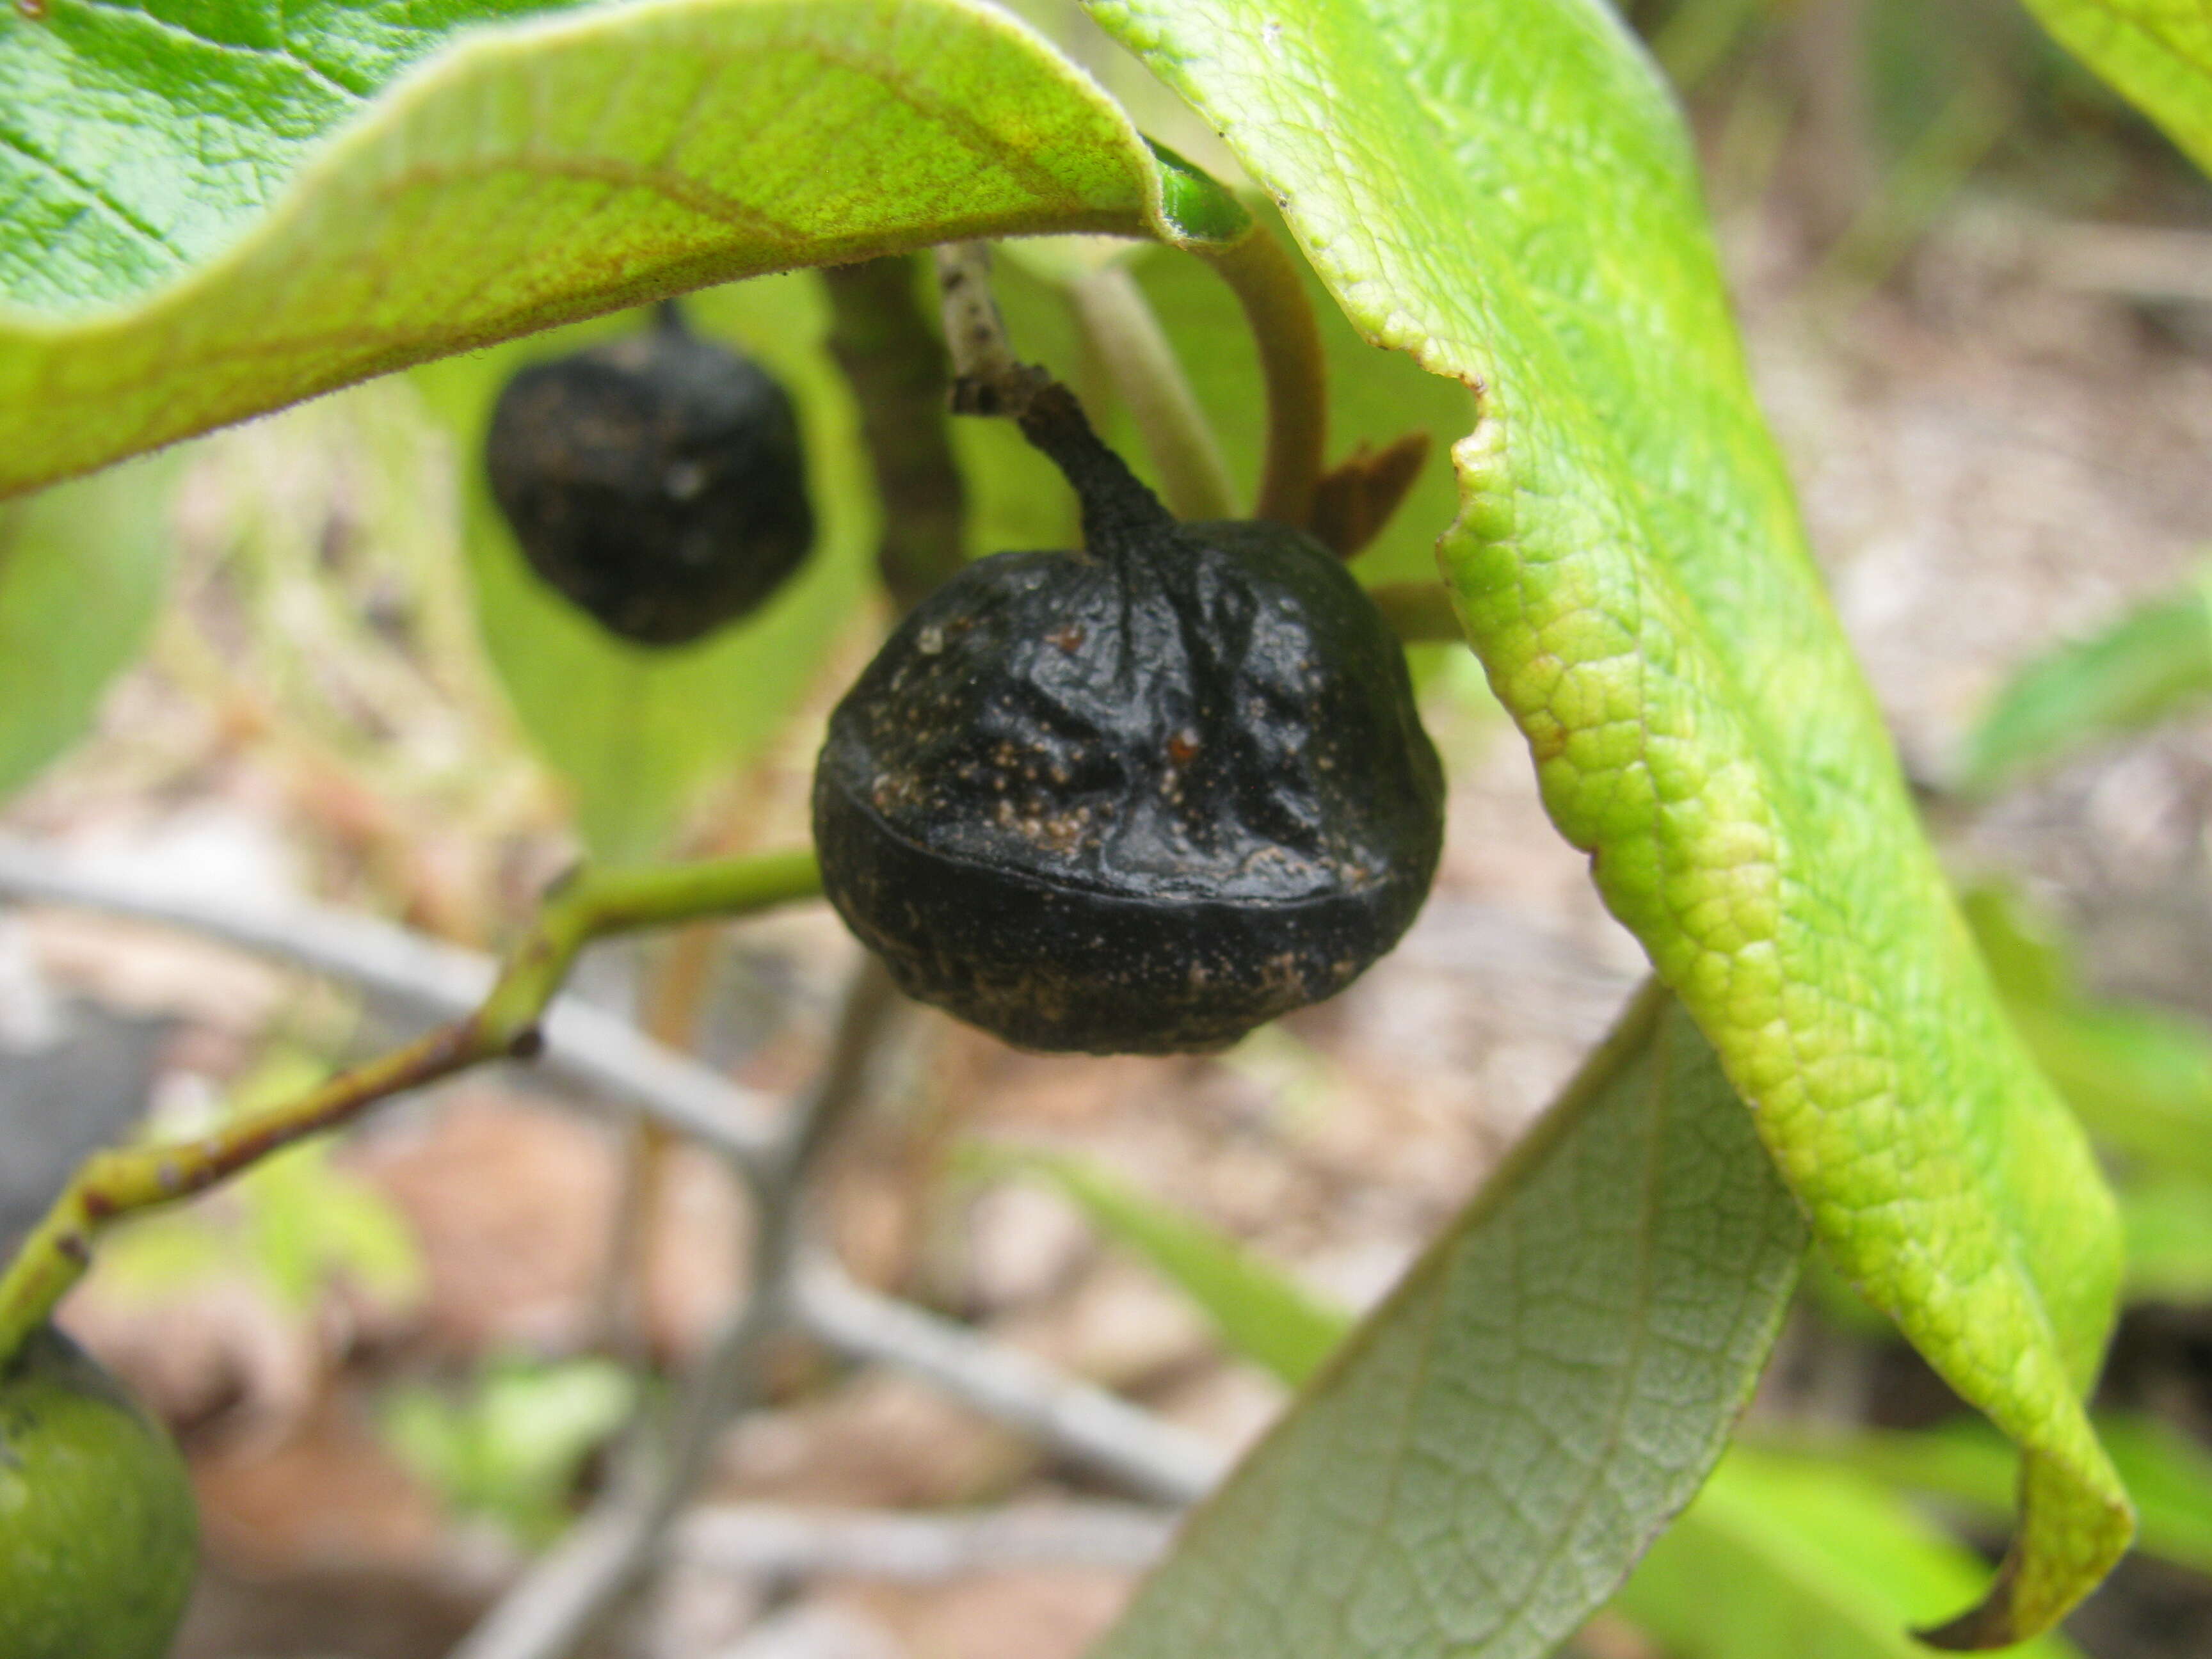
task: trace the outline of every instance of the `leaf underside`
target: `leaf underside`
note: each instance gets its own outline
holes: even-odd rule
[[[242,0],[195,9],[194,27],[98,0],[52,0],[41,19],[0,12],[0,496],[387,370],[720,281],[970,236],[1075,230],[1177,238],[1163,215],[1162,171],[1117,106],[1025,27],[976,0],[645,0],[454,39],[461,27],[526,9],[499,3],[307,7],[304,21]]]
[[[1331,1359],[1278,1428],[1186,1526],[1176,1547],[1095,1659],[1369,1659],[1443,1654],[1492,1659],[1547,1654],[1614,1591],[1638,1555],[1704,1481],[1759,1373],[1790,1292],[1805,1238],[1802,1223],[1705,1041],[1678,1005],[1655,988],[1640,998],[1613,1038],[1393,1296]]]
[[[1548,811],[1710,1038],[1832,1260],[2026,1453],[2022,1531],[1990,1599],[1939,1637],[1958,1645],[1998,1645],[2051,1625],[2118,1559],[2131,1525],[2124,1497],[2080,1405],[2112,1322],[2119,1272],[2115,1217],[2081,1134],[2010,1030],[1917,823],[1884,731],[1811,565],[1782,465],[1748,388],[1677,112],[1622,23],[1595,0],[1317,0],[1291,15],[1241,0],[1092,0],[1092,15],[1210,118],[1283,210],[1321,276],[1368,336],[1480,391],[1480,422],[1456,448],[1463,511],[1439,550],[1472,642],[1532,748]]]
[[[27,501],[0,504],[0,800],[31,779],[89,728],[106,684],[134,658],[153,625],[166,583],[171,545],[166,512],[173,467],[154,459],[77,483]]]

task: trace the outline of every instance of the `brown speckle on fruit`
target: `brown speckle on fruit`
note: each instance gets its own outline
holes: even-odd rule
[[[1041,1049],[1159,1053],[1218,1049],[1266,1020],[1340,990],[1404,933],[1425,898],[1441,847],[1443,777],[1420,724],[1398,640],[1329,550],[1285,526],[1243,522],[1178,525],[1092,434],[1062,391],[1037,400],[1054,429],[1024,428],[1066,471],[1084,504],[1085,551],[1005,554],[974,563],[909,615],[835,712],[814,782],[815,831],[828,896],[906,990],[1022,1046]]]

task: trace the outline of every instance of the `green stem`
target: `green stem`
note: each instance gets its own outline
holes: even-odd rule
[[[1243,307],[1258,348],[1268,403],[1267,451],[1255,516],[1304,528],[1310,525],[1323,461],[1328,422],[1327,371],[1319,327],[1298,260],[1264,224],[1255,222],[1251,231],[1234,243],[1188,245],[1231,287]]]
[[[541,1045],[538,1023],[586,943],[613,934],[706,917],[741,915],[820,894],[820,875],[813,854],[805,851],[637,871],[579,874],[550,892],[530,933],[509,955],[502,972],[478,1010],[384,1056],[340,1074],[306,1094],[187,1141],[96,1152],[85,1161],[0,1277],[0,1368],[6,1364],[89,1267],[96,1234],[121,1217],[203,1192],[285,1146],[343,1123],[370,1105],[489,1060],[533,1055]]]
[[[1236,518],[1235,488],[1215,435],[1153,311],[1127,268],[1116,264],[1084,274],[1066,289],[1079,322],[1131,415],[1160,476],[1163,496],[1176,516],[1188,522]]]

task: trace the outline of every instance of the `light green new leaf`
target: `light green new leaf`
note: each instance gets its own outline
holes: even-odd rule
[[[1863,1431],[1831,1440],[1776,1443],[1799,1461],[1825,1460],[1848,1466],[1901,1488],[1955,1501],[1978,1517],[2000,1518],[2009,1504],[2016,1475],[2017,1455],[1982,1425],[1963,1421],[1923,1432]],[[2139,1508],[2141,1524],[2137,1545],[2140,1551],[2204,1573],[2212,1573],[2212,1458],[2197,1442],[2154,1419],[2124,1414],[2100,1414],[2099,1431]]]
[[[0,799],[26,782],[88,729],[107,683],[135,659],[148,636],[164,588],[171,544],[166,514],[174,469],[166,462],[151,461],[0,507]]]
[[[584,841],[594,858],[626,862],[666,853],[668,832],[699,790],[756,758],[782,730],[836,641],[862,613],[877,526],[849,391],[823,346],[828,314],[816,276],[797,272],[704,292],[685,303],[691,325],[754,356],[791,391],[799,410],[817,524],[817,542],[803,568],[757,612],[693,647],[673,650],[638,647],[611,635],[530,572],[489,495],[482,460],[483,435],[497,388],[524,363],[571,351],[610,328],[590,325],[422,367],[414,377],[455,438],[464,459],[467,550],[479,626],[516,715],[542,757],[569,785]],[[614,328],[645,326],[631,318]]]
[[[1432,1654],[1494,1659],[1547,1654],[1601,1605],[1710,1470],[1771,1345],[1804,1244],[1804,1227],[1702,1036],[1671,998],[1651,989],[1453,1227],[1323,1368],[1284,1420],[1186,1526],[1176,1550],[1097,1653],[1103,1659],[1404,1659]]]
[[[1762,1453],[1733,1447],[1690,1509],[1656,1546],[1616,1603],[1630,1621],[1660,1639],[1675,1659],[1909,1659],[1923,1653],[1908,1627],[1972,1595],[1984,1571],[1977,1558],[1879,1484],[1844,1467]],[[2076,1648],[2053,1635],[2017,1650],[2022,1659],[2080,1659]]]
[[[2027,7],[2055,37],[2155,121],[2203,168],[2212,173],[2212,10],[2194,0],[2024,0]]]
[[[2023,665],[1999,691],[1968,742],[1959,782],[1962,793],[1984,795],[2096,739],[2138,731],[2212,696],[2212,615],[2203,587],[2194,582],[2145,603],[2094,635],[2064,643]]]
[[[2196,1179],[2169,1180],[2153,1177],[2124,1183],[2119,1195],[2126,1254],[2126,1291],[2130,1301],[2155,1300],[2196,1307],[2212,1302],[2212,1185]]]
[[[1030,1173],[1047,1180],[1073,1200],[1106,1236],[1139,1252],[1212,1318],[1230,1349],[1293,1386],[1304,1382],[1345,1336],[1353,1322],[1346,1313],[1313,1297],[1285,1271],[1252,1255],[1235,1240],[1133,1189],[1094,1163],[1077,1157],[993,1146],[978,1150],[975,1161],[985,1173]]]
[[[1211,185],[1157,161],[1119,108],[1027,27],[975,0],[643,0],[467,34],[405,75],[401,69],[466,24],[518,9],[489,1],[405,9],[310,4],[293,21],[240,0],[197,9],[192,27],[93,0],[51,0],[41,20],[0,10],[0,495],[7,495],[378,373],[714,282],[969,236],[1048,231],[1229,236],[1242,213]]]
[[[2035,1056],[2099,1142],[2147,1170],[2212,1184],[2212,1034],[2198,1021],[2154,1006],[2091,998],[2079,986],[2076,970],[2056,932],[2014,893],[1990,885],[1966,892],[1963,907],[2009,1012]]]
[[[1601,0],[1320,0],[1291,9],[1243,0],[1092,0],[1092,14],[1199,107],[1279,202],[1322,277],[1364,331],[1480,392],[1480,422],[1455,450],[1463,506],[1440,551],[1472,642],[1533,749],[1548,811],[1709,1036],[1832,1259],[1950,1380],[2027,1450],[2021,1536],[1990,1601],[1940,1635],[1957,1645],[2001,1644],[2046,1627],[2094,1584],[2126,1546],[2129,1508],[2079,1402],[2110,1328],[2120,1266],[2116,1219],[2082,1136],[2009,1027],[1919,828],[1884,731],[1808,557],[1784,471],[1749,389],[1678,112],[1623,23]]]

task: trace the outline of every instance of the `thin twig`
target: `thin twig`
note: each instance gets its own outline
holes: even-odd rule
[[[945,338],[952,368],[951,405],[956,413],[1019,418],[1036,392],[1054,382],[1046,370],[1022,362],[1013,351],[990,285],[988,246],[978,240],[943,245],[936,250],[936,267],[941,291]]]
[[[1218,1483],[1231,1461],[1214,1445],[1089,1383],[1073,1379],[1033,1356],[854,1284],[828,1258],[809,1258],[797,1276],[794,1312],[798,1322],[819,1340],[852,1358],[886,1364],[922,1378],[997,1420],[1023,1428],[1060,1453],[1143,1497],[1178,1505],[1194,1502]]]
[[[366,1107],[494,1059],[534,1057],[544,1046],[539,1022],[581,947],[596,938],[709,915],[739,915],[819,893],[819,871],[811,852],[574,877],[548,894],[533,924],[476,1009],[386,1056],[352,1068],[299,1097],[185,1141],[97,1152],[86,1161],[0,1275],[0,1362],[11,1355],[88,1268],[94,1235],[121,1217],[204,1191],[280,1148],[348,1121]]]
[[[808,1255],[792,1273],[791,1321],[848,1358],[890,1364],[923,1379],[989,1417],[1029,1431],[1060,1454],[1148,1498],[1181,1505],[1200,1497],[1218,1480],[1229,1461],[1214,1446],[1034,1357],[854,1285],[832,1261]],[[419,1012],[447,1017],[477,1006],[493,975],[489,960],[391,926],[309,907],[257,910],[204,902],[94,866],[70,865],[22,842],[0,838],[0,896],[79,907],[184,929],[324,972]],[[772,1131],[774,1103],[731,1085],[699,1064],[664,1050],[591,1007],[562,998],[546,1021],[548,1055],[573,1078],[623,1097],[757,1172],[776,1168],[792,1144]],[[501,1648],[471,1645],[468,1657],[544,1651],[544,1632],[570,1628],[574,1609],[592,1605],[617,1562],[631,1559],[653,1534],[648,1506],[632,1499],[587,1516],[544,1559],[541,1586],[560,1578],[573,1587],[567,1595],[541,1589],[530,1604],[507,1603]]]
[[[1430,581],[1382,583],[1365,591],[1401,640],[1407,643],[1459,642],[1466,638],[1448,591],[1439,583]]]
[[[1318,323],[1298,260],[1264,224],[1255,222],[1251,230],[1235,243],[1191,245],[1191,250],[1228,283],[1242,305],[1259,351],[1267,400],[1268,424],[1266,458],[1255,516],[1304,528],[1309,526],[1324,461],[1328,412],[1326,359]]]
[[[671,1536],[671,1553],[685,1565],[748,1578],[782,1583],[827,1577],[860,1577],[918,1584],[944,1583],[974,1572],[1075,1565],[1139,1571],[1159,1559],[1177,1521],[1175,1512],[1154,1507],[1093,1501],[1018,1504],[981,1514],[916,1514],[747,1504],[702,1508],[690,1514]]]
[[[587,1325],[599,1350],[619,1361],[643,1364],[650,1356],[645,1306],[653,1250],[678,1137],[648,1114],[635,1113],[625,1129],[619,1182]],[[658,953],[638,952],[646,970],[646,991],[641,1023],[647,1036],[674,1052],[691,1051],[701,1012],[712,982],[720,930],[709,923],[679,929]]]
[[[418,1018],[450,1021],[480,1006],[499,971],[495,959],[383,922],[307,903],[264,908],[153,884],[115,866],[64,860],[19,839],[0,837],[0,898],[80,908],[186,931],[343,980]],[[570,994],[555,998],[539,1024],[546,1042],[540,1061],[547,1071],[574,1085],[645,1111],[670,1127],[744,1163],[763,1157],[774,1147],[782,1103],[732,1084],[714,1069],[646,1038],[630,1024]]]
[[[686,1382],[665,1418],[640,1425],[621,1461],[621,1474],[607,1496],[509,1592],[453,1655],[451,1659],[561,1659],[582,1643],[649,1567],[667,1530],[710,1463],[714,1441],[735,1415],[757,1401],[769,1342],[787,1323],[809,1176],[822,1152],[866,1097],[873,1066],[903,1005],[879,960],[870,954],[854,974],[821,1078],[770,1159],[753,1170],[756,1277],[752,1293]]]
[[[1267,400],[1268,424],[1266,455],[1255,516],[1304,528],[1310,523],[1323,465],[1328,422],[1327,366],[1318,322],[1298,264],[1278,237],[1257,222],[1237,242],[1190,246],[1232,289],[1245,313],[1258,349]],[[1012,349],[990,288],[988,245],[971,241],[947,245],[936,250],[947,343],[954,370],[952,406],[957,413],[1021,416],[1038,393],[1055,383],[1046,371],[1022,362]]]

